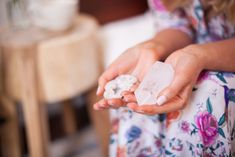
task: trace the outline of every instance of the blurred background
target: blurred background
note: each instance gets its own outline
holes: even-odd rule
[[[97,86],[97,80],[99,76],[112,61],[124,51],[130,47],[153,36],[154,31],[152,19],[147,7],[147,0],[35,0],[0,0],[0,109],[0,157],[20,157],[24,156],[39,157],[104,157],[108,156],[108,149],[110,124],[108,111],[94,111],[91,105],[99,99],[95,94]]]

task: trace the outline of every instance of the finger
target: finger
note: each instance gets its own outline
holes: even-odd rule
[[[127,91],[123,91],[121,94],[122,97],[125,97],[126,95],[133,94],[133,92]]]
[[[108,105],[111,107],[117,109],[115,108],[124,107],[125,106],[125,102],[120,99],[111,99],[107,100]]]
[[[145,113],[141,110],[139,108],[138,104],[133,102],[132,103],[128,103],[127,106],[129,108],[133,111],[138,113],[145,114],[147,113]]]
[[[132,93],[130,94],[126,95],[128,94],[124,95],[123,99],[124,101],[129,103],[132,102],[136,102],[136,98],[134,94]]]
[[[129,90],[130,92],[134,92],[138,87],[140,83],[138,82],[136,82]]]
[[[93,108],[96,110],[100,110],[107,109],[109,106],[107,100],[103,99],[93,105]]]
[[[98,88],[96,94],[100,96],[103,94],[105,85],[106,85],[106,83],[113,79],[117,76],[118,76],[118,73],[116,69],[114,68],[109,68],[111,69],[107,69],[100,77],[98,83]]]
[[[173,104],[173,106],[171,103],[167,103],[161,106],[153,105],[154,104],[147,105],[149,104],[138,106],[138,105],[133,103],[129,103],[128,106],[129,108],[135,112],[136,112],[148,115],[154,115],[159,114],[166,113],[177,110],[178,106],[178,105]],[[170,109],[169,107],[170,105]]]
[[[188,100],[192,92],[192,87],[191,85],[187,85],[179,94],[168,101],[168,102],[161,106],[158,105],[154,107],[155,112],[159,114],[160,113],[167,113],[178,110],[181,110],[187,105],[188,101]]]
[[[148,61],[147,61],[140,56],[139,58],[140,58],[137,63],[137,64],[132,73],[132,75],[136,76],[139,79],[137,80],[142,80],[148,70],[152,65],[153,64],[154,64],[157,59],[158,59],[156,53],[154,52],[149,51],[151,50],[146,50],[146,54],[145,52],[144,55],[147,59],[148,57]]]
[[[135,83],[128,91],[123,91],[121,94],[122,97],[125,97],[127,95],[133,94],[134,91],[138,88],[139,84],[139,82]]]
[[[139,106],[135,103],[130,103],[126,105],[133,110],[133,111],[144,114],[151,115],[166,113],[168,113],[174,111],[183,109],[186,106],[188,98],[191,93],[191,87],[189,86],[187,86],[183,91],[180,96],[177,96],[173,98],[168,102],[161,106],[150,104],[143,105]]]
[[[159,113],[156,109],[156,105],[143,105],[139,106],[135,103],[128,103],[127,105],[132,111],[137,112],[142,114],[151,115],[157,114]]]
[[[182,74],[175,72],[176,75],[170,85],[162,91],[160,93],[157,99],[157,104],[160,105],[164,104],[165,103],[169,100],[176,96],[182,89],[183,91],[183,88],[187,86],[190,80],[187,78]]]

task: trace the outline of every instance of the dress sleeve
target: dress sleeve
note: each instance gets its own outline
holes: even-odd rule
[[[153,14],[154,20],[154,24],[157,32],[162,31],[160,30],[171,28],[179,30],[187,34],[192,38],[194,37],[193,29],[192,28],[190,22],[189,22],[184,9],[178,9],[173,12],[169,12],[162,3],[161,0],[148,0],[151,13]]]

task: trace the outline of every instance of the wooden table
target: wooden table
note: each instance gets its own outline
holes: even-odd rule
[[[96,20],[86,15],[80,15],[75,19],[73,28],[65,32],[50,32],[37,28],[33,27],[26,30],[16,31],[6,30],[1,33],[1,45],[3,72],[3,90],[2,94],[4,98],[11,98],[8,100],[21,101],[26,125],[27,138],[31,157],[43,157],[50,156],[48,141],[49,137],[48,132],[47,116],[45,102],[54,102],[68,99],[89,90],[96,85],[97,79],[101,70],[101,63],[100,56],[102,56],[99,45],[99,40],[97,37],[98,26]]]

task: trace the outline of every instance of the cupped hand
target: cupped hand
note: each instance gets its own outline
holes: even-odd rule
[[[136,101],[134,94],[134,89],[136,86],[134,85],[132,89],[128,91],[124,91],[121,95],[122,95],[122,99],[102,99],[96,103],[94,105],[94,109],[97,110],[102,110],[111,108],[114,109],[118,109],[120,107],[124,107],[128,104],[127,103],[133,102],[137,102]]]
[[[168,58],[167,58],[165,62],[171,65],[175,71],[174,78],[170,85],[160,93],[157,99],[157,104],[147,104],[139,106],[133,99],[126,105],[131,109],[136,112],[143,114],[151,115],[165,113],[183,109],[187,104],[188,100],[191,95],[193,87],[200,73],[204,69],[204,64],[203,55],[205,50],[198,45],[191,45],[172,53]]]
[[[106,83],[118,76],[122,74],[131,74],[137,77],[138,80],[141,81],[149,68],[158,60],[160,60],[164,50],[162,45],[153,40],[149,40],[149,41],[144,42],[133,47],[129,49],[119,56],[106,70],[100,77],[98,83],[97,95],[102,96]],[[126,106],[126,102],[121,99],[111,99],[109,100],[103,99],[98,102],[94,104],[94,109],[99,110],[110,108],[116,108],[124,106]],[[133,90],[136,86],[136,84],[131,91],[133,92]]]

